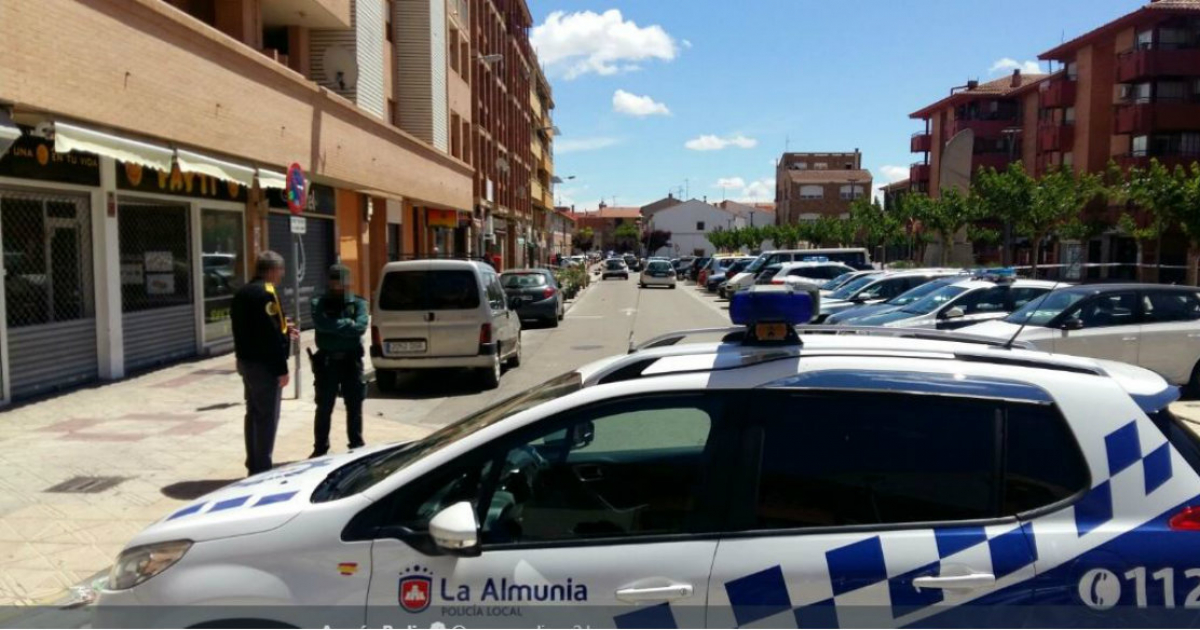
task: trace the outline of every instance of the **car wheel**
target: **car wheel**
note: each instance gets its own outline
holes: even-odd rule
[[[521,364],[522,343],[520,334],[518,334],[516,345],[516,349],[508,361],[508,368],[518,368]]]
[[[675,289],[677,285],[673,284],[668,286],[670,287],[669,288],[673,290],[674,289]]]
[[[1194,367],[1189,381],[1185,388],[1185,393],[1189,395],[1189,397],[1200,397],[1200,361]]]
[[[398,372],[393,370],[380,370],[376,369],[376,382],[378,389],[382,392],[395,392],[398,388]]]
[[[498,352],[492,356],[492,363],[491,367],[480,369],[479,374],[482,387],[486,390],[498,388],[500,380],[502,367],[499,354]]]

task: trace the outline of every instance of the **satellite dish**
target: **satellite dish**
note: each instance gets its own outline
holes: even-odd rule
[[[343,46],[331,46],[324,51],[322,58],[323,70],[325,77],[325,83],[340,91],[352,90],[356,87],[358,71],[355,56]]]

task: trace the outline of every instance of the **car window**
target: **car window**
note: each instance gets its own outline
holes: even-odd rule
[[[1016,514],[1044,507],[1067,498],[1090,486],[1090,475],[1079,448],[1060,414],[1051,406],[1014,404],[1007,407],[1005,423],[1005,468],[1003,504],[1003,515]]]
[[[619,260],[610,260],[606,262],[607,269],[614,270],[620,269],[624,267],[624,262]]]
[[[1200,320],[1200,301],[1194,293],[1179,291],[1148,291],[1143,296],[1143,318],[1146,323],[1162,323]]]
[[[659,261],[650,262],[646,269],[649,271],[653,271],[657,272],[668,271],[671,269],[669,263]]]
[[[903,306],[915,302],[936,290],[946,286],[956,280],[950,279],[943,280],[935,280],[918,285],[903,293],[887,301],[887,304],[895,306]]]
[[[519,441],[505,452],[482,524],[483,544],[543,543],[601,538],[674,534],[696,530],[697,522],[694,518],[704,491],[717,412],[712,395],[691,395],[680,398],[642,399],[606,406],[603,411],[588,413],[565,425],[551,421],[543,432]]]
[[[947,303],[957,298],[962,294],[968,291],[968,287],[949,285],[940,288],[917,300],[903,307],[901,311],[905,313],[917,315],[926,315],[932,313]]]
[[[483,278],[486,284],[489,306],[494,310],[505,310],[507,301],[506,295],[500,282],[499,277],[493,274],[488,274]]]
[[[877,275],[865,275],[852,280],[844,284],[830,294],[830,298],[843,300],[848,299],[860,289],[869,284],[877,280]]]
[[[1137,295],[1134,291],[1124,292],[1102,294],[1084,302],[1066,314],[1066,319],[1077,318],[1082,322],[1084,328],[1094,328],[1136,324],[1135,311],[1137,304]]]
[[[778,529],[977,519],[995,516],[996,476],[997,402],[916,396],[855,395],[853,402],[843,395],[773,394],[755,400],[761,414],[762,440],[756,440],[762,453],[753,528]]]
[[[477,308],[480,303],[480,294],[474,273],[469,270],[431,270],[425,271],[414,270],[410,271],[393,271],[386,274],[382,283],[379,297],[380,309],[386,311],[438,310],[460,310]]]
[[[1008,294],[1011,288],[1007,284],[973,291],[954,303],[955,307],[961,308],[965,314],[1006,312],[1008,308]]]
[[[1009,291],[1009,296],[1010,303],[1006,310],[1014,310],[1021,309],[1035,299],[1045,294],[1049,291],[1049,287],[1012,287]]]
[[[547,285],[547,277],[541,273],[532,272],[528,273],[506,273],[501,276],[503,287],[509,289],[532,288],[541,287]]]
[[[1085,293],[1073,291],[1056,291],[1035,299],[1031,299],[1022,307],[1015,311],[1004,320],[1008,322],[1036,326],[1044,326],[1065,310],[1086,297]]]

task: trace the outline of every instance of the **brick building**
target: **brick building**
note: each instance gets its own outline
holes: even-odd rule
[[[552,117],[554,105],[551,87],[540,67],[535,64],[536,81],[532,83],[530,97],[533,119],[531,134],[531,147],[533,163],[531,170],[530,190],[532,209],[533,236],[536,247],[535,253],[530,262],[545,262],[555,251],[551,244],[552,224],[556,222],[553,194],[554,165],[553,158],[553,141],[555,130]],[[561,216],[556,219],[561,224]]]
[[[776,165],[776,221],[778,225],[815,220],[823,216],[846,217],[853,201],[869,194],[872,189],[872,173],[862,168],[862,156],[859,151],[845,153],[784,153]]]
[[[594,235],[592,249],[606,252],[610,250],[618,250],[620,244],[614,234],[617,228],[628,223],[634,225],[640,230],[642,225],[642,216],[640,208],[634,207],[610,207],[602,204],[598,210],[573,213],[577,230],[585,227],[593,229]]]
[[[0,5],[0,133],[21,135],[0,151],[0,225],[8,274],[0,295],[0,400],[20,398],[90,380],[115,378],[162,363],[230,347],[229,301],[259,251],[276,248],[289,259],[289,271],[302,276],[299,316],[307,324],[306,298],[324,284],[328,265],[338,260],[352,268],[355,289],[367,294],[389,258],[468,251],[472,243],[472,142],[471,49],[466,0],[42,0]],[[283,174],[291,163],[299,163],[312,179],[300,259],[293,262]],[[494,46],[499,17],[488,13],[488,46]],[[499,200],[518,207],[515,192],[501,184]],[[498,96],[491,91],[480,98],[491,116]],[[518,77],[525,57],[503,67]],[[284,297],[288,312],[297,311],[289,285]],[[513,117],[510,133],[528,133]],[[512,29],[529,23],[505,21]]]

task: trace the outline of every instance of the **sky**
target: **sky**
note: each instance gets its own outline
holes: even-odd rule
[[[693,198],[774,201],[774,162],[785,151],[860,151],[877,187],[907,177],[908,166],[920,156],[909,152],[909,136],[923,127],[908,114],[938,100],[969,79],[984,81],[1011,74],[1013,68],[1048,70],[1036,55],[1145,4],[1144,0],[529,0],[535,23],[530,36],[553,88],[555,123],[563,133],[555,141],[555,172],[566,181],[555,188],[556,202],[583,210],[596,208],[602,199],[610,206],[640,206],[673,193]]]

